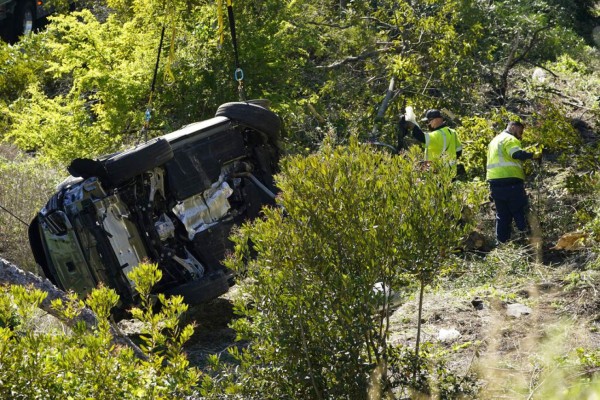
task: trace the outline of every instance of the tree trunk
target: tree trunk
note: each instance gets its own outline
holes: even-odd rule
[[[417,334],[416,340],[415,351],[415,362],[413,374],[413,382],[416,383],[416,379],[417,371],[420,365],[419,358],[419,353],[421,330],[421,324],[423,303],[424,289],[425,284],[421,276],[420,282],[420,286],[418,308]]]
[[[0,283],[13,285],[30,286],[45,292],[48,294],[40,306],[42,310],[55,317],[67,325],[71,327],[75,326],[78,322],[83,321],[89,329],[95,327],[98,321],[96,316],[88,307],[84,308],[79,316],[75,319],[66,319],[51,307],[51,302],[56,299],[61,299],[65,302],[68,301],[66,293],[56,287],[48,280],[30,272],[24,271],[0,257]],[[146,359],[147,357],[140,348],[127,337],[122,335],[113,327],[111,327],[111,332],[114,344],[118,345],[131,347],[138,358]]]

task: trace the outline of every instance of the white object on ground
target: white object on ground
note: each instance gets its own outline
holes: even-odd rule
[[[438,334],[438,340],[442,342],[450,342],[455,340],[461,337],[461,335],[459,331],[454,328],[447,329],[443,328],[441,328]]]
[[[527,315],[531,314],[532,310],[528,307],[522,304],[516,303],[512,304],[508,304],[507,307],[507,315],[512,316],[516,318],[518,318],[522,315]]]

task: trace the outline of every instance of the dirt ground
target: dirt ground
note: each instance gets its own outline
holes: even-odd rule
[[[484,387],[481,398],[507,398],[511,399],[530,398],[539,391],[547,393],[546,383],[541,379],[546,378],[550,368],[561,369],[561,380],[568,371],[567,366],[557,367],[553,359],[574,355],[577,348],[596,349],[600,344],[600,335],[598,331],[597,311],[598,293],[593,285],[586,289],[572,290],[563,281],[550,280],[537,283],[526,283],[512,290],[517,296],[506,302],[491,291],[478,299],[483,301],[482,309],[476,309],[472,303],[473,297],[457,297],[453,292],[433,293],[427,294],[425,298],[421,340],[436,343],[446,350],[450,368],[462,375],[475,371],[482,381]],[[416,317],[416,301],[411,301],[396,310],[391,318],[391,342],[414,346],[416,335],[415,323]],[[508,314],[509,304],[521,304],[530,308],[531,312],[517,317]],[[444,341],[439,338],[442,330],[458,330],[459,337]]]

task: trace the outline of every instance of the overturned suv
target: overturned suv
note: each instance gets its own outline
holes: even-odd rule
[[[162,271],[162,279],[154,289],[157,294],[182,295],[189,305],[208,301],[228,291],[233,279],[232,275],[221,262],[232,245],[228,238],[232,227],[258,215],[262,207],[274,201],[273,175],[276,171],[279,155],[278,142],[281,126],[280,118],[268,108],[268,100],[256,101],[227,103],[219,107],[214,118],[191,124],[128,150],[96,159],[75,159],[68,168],[71,176],[63,182],[29,227],[30,244],[37,262],[48,279],[63,290],[73,290],[83,297],[100,283],[115,289],[121,298],[121,311],[137,301],[135,287],[126,274],[144,260],[157,263]]]

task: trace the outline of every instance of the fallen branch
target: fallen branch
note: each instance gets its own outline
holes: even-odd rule
[[[357,56],[350,56],[341,60],[332,63],[326,66],[318,66],[315,68],[322,69],[333,69],[339,67],[348,63],[357,62],[368,58],[373,57],[379,54],[388,52],[394,50],[391,48],[385,48],[381,49],[378,49],[370,51],[366,51]]]
[[[89,330],[97,326],[98,322],[96,315],[89,308],[85,307],[76,319],[66,319],[56,310],[51,305],[53,300],[60,299],[65,303],[69,301],[66,294],[55,286],[48,280],[32,273],[21,269],[5,260],[0,257],[0,283],[30,287],[40,290],[48,294],[39,307],[49,314],[55,317],[68,326],[73,327],[80,322],[84,322]],[[147,357],[140,348],[127,337],[121,334],[118,330],[111,326],[111,334],[114,345],[127,346],[133,349],[134,353],[138,358],[147,359]]]
[[[555,78],[558,78],[559,76],[551,70],[548,68],[542,65],[535,63],[532,64],[532,65],[543,70],[544,70],[549,73]]]
[[[383,101],[378,111],[378,113],[375,119],[375,123],[371,135],[373,138],[377,137],[379,133],[378,124],[382,122],[390,101],[394,95],[395,79],[393,76],[391,79]]]

